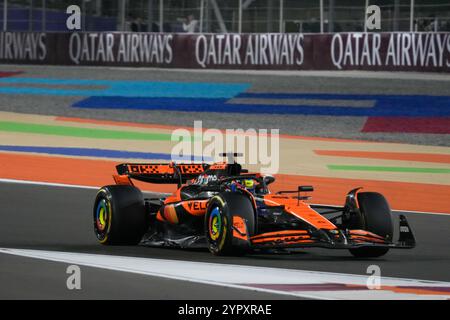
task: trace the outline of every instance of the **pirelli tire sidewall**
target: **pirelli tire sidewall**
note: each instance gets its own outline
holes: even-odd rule
[[[205,216],[205,232],[208,248],[213,255],[241,255],[246,253],[249,248],[245,245],[238,245],[233,242],[233,215],[242,217],[245,222],[249,237],[253,235],[255,231],[255,215],[253,207],[249,198],[241,193],[233,192],[223,192],[213,197],[209,202]],[[213,221],[217,221],[216,227],[216,232],[212,232]]]
[[[135,245],[139,243],[148,228],[148,219],[145,208],[145,205],[142,193],[139,189],[133,186],[123,185],[109,185],[101,188],[98,192],[95,199],[93,211],[94,217],[94,231],[100,243],[107,245]],[[108,211],[106,222],[106,227],[103,232],[99,232],[97,223],[98,207],[100,202],[105,203]]]

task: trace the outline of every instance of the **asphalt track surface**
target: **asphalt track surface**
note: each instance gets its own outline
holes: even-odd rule
[[[271,267],[288,269],[311,270],[365,275],[368,265],[379,265],[383,276],[442,281],[450,281],[450,251],[447,247],[450,243],[450,216],[405,213],[416,236],[418,244],[414,250],[392,250],[382,258],[363,260],[353,258],[347,251],[318,249],[303,250],[294,254],[279,254],[273,255],[263,254],[240,257],[215,257],[205,250],[190,250],[155,248],[136,246],[103,246],[97,243],[92,227],[91,208],[96,191],[92,189],[87,189],[8,183],[0,183],[0,203],[2,204],[0,214],[0,247],[113,255],[175,260]],[[82,290],[67,290],[66,285],[68,264],[64,263],[0,254],[0,299],[183,299],[288,299],[294,297],[224,287],[218,290],[216,286],[81,266],[83,282]]]

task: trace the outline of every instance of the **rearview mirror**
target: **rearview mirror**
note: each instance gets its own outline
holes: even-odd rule
[[[272,176],[269,175],[265,176],[264,176],[263,180],[266,186],[267,185],[268,185],[274,182],[275,180],[276,179]]]
[[[313,186],[299,186],[298,189],[299,192],[310,192],[314,191],[314,190]]]

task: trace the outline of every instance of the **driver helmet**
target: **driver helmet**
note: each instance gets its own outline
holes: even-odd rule
[[[252,179],[245,179],[244,181],[244,185],[246,189],[250,191],[254,191],[255,185],[255,181]]]

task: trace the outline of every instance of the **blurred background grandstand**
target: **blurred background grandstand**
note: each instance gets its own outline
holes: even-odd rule
[[[450,0],[361,0],[357,1],[347,0],[0,0],[0,31],[66,31],[67,7],[74,4],[81,8],[83,31],[99,31],[184,32],[188,31],[199,32],[302,32],[307,33],[364,31],[365,7],[374,3],[381,8],[382,20],[381,30],[385,32],[396,31],[450,31]],[[192,30],[185,27],[191,22]]]

